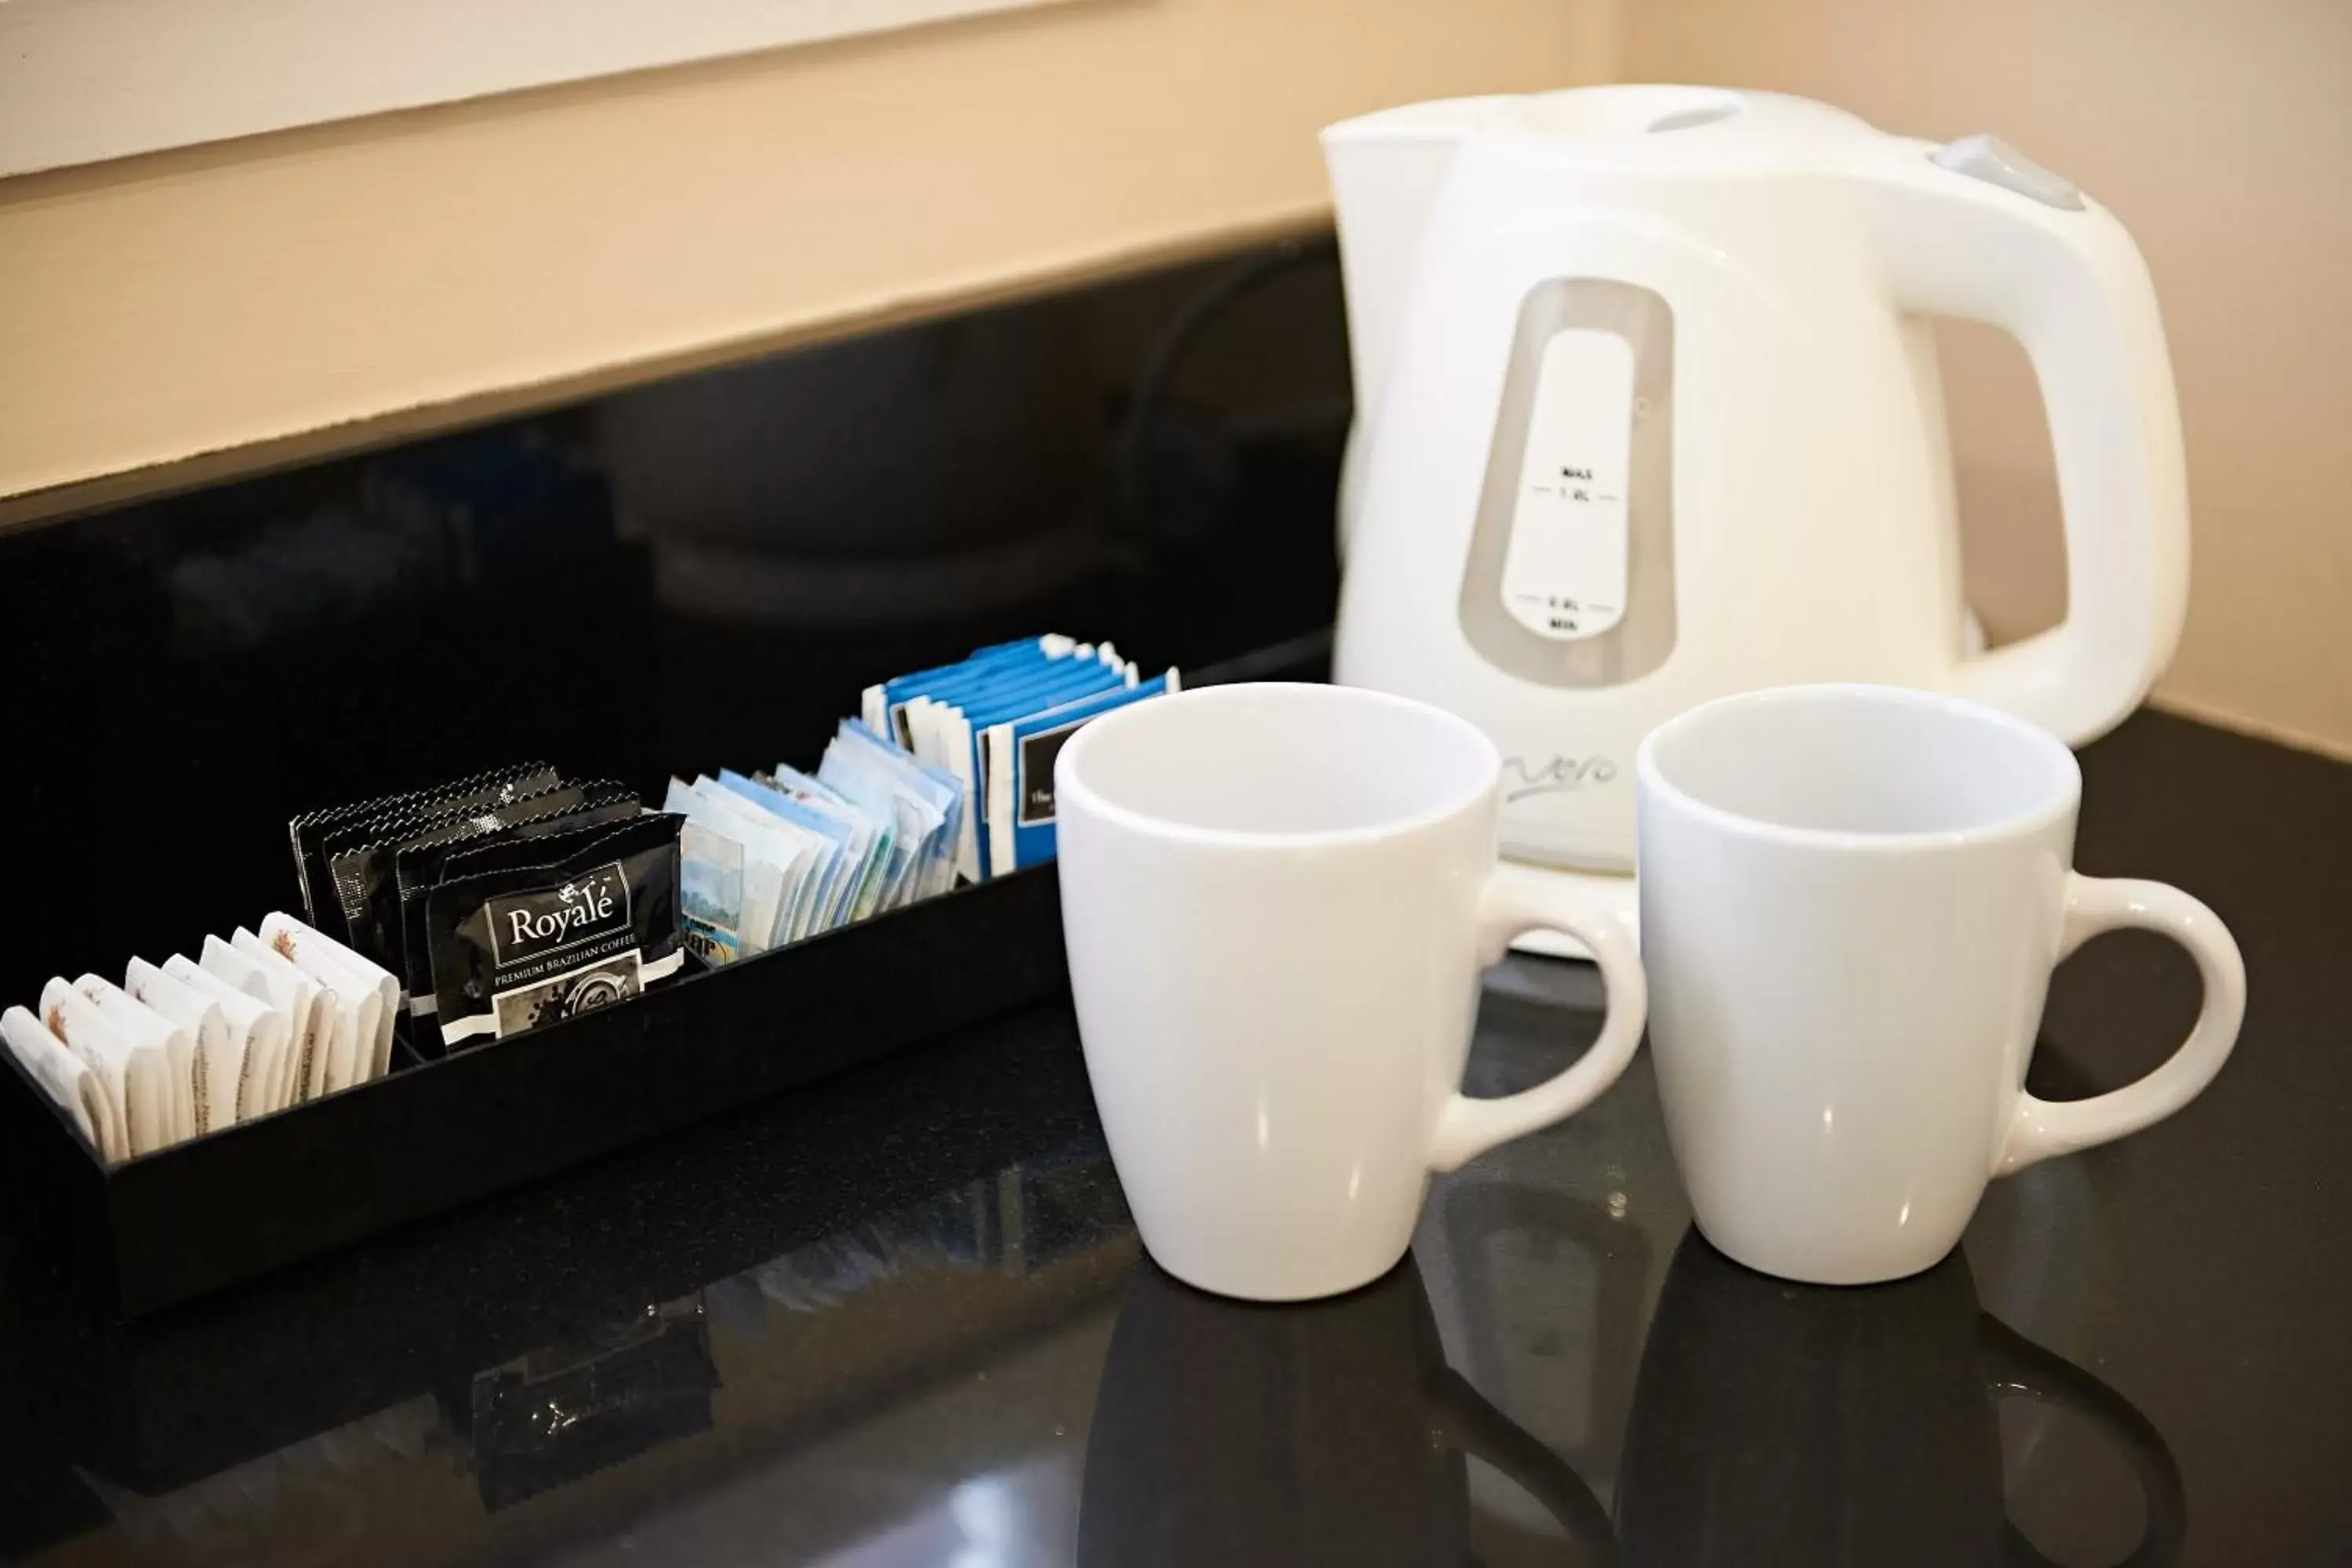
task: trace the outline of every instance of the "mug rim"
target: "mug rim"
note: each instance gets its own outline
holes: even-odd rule
[[[1762,688],[1720,696],[1693,707],[1654,727],[1637,747],[1635,767],[1639,795],[1668,799],[1675,808],[1722,831],[1792,847],[1852,853],[1913,853],[1968,847],[2032,837],[2078,811],[2081,793],[2080,765],[2072,749],[2043,728],[2004,710],[1953,694],[1883,683],[1821,682]],[[1853,705],[1874,704],[1934,711],[1947,718],[1990,724],[2016,737],[2054,764],[2059,784],[2044,803],[1982,823],[1955,828],[1880,831],[1791,826],[1713,804],[1668,780],[1656,757],[1661,746],[1729,710],[1824,700]]]
[[[1312,681],[1244,681],[1192,688],[1149,701],[1127,704],[1090,720],[1066,742],[1055,762],[1056,816],[1073,805],[1129,832],[1203,847],[1261,850],[1335,847],[1402,838],[1456,819],[1493,798],[1501,774],[1500,753],[1485,731],[1450,710],[1419,700],[1363,687]],[[1163,720],[1167,710],[1179,705],[1203,706],[1271,694],[1277,700],[1300,700],[1377,707],[1430,721],[1472,746],[1483,758],[1479,782],[1471,789],[1412,815],[1366,826],[1303,829],[1255,829],[1207,826],[1158,815],[1110,800],[1077,775],[1087,755],[1123,730]]]

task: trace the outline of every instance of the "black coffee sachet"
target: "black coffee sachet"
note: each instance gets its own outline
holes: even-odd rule
[[[397,975],[405,975],[394,859],[400,850],[435,838],[488,832],[525,818],[576,808],[585,798],[579,785],[564,784],[500,803],[379,818],[338,827],[326,836],[322,847],[352,947]]]
[[[607,807],[588,807],[545,821],[519,824],[511,833],[460,846],[443,862],[439,883],[451,883],[486,873],[521,868],[535,868],[569,858],[581,846],[604,840],[616,825],[647,814],[640,804],[616,816],[606,817]]]
[[[443,810],[497,804],[551,788],[561,781],[555,769],[543,763],[527,763],[494,769],[446,784],[307,812],[293,818],[288,826],[308,923],[317,930],[335,935],[340,926],[340,905],[334,897],[323,842],[335,827],[424,810]]]
[[[380,887],[373,862],[362,858],[362,851],[389,844],[394,847],[435,827],[502,811],[520,802],[545,801],[553,796],[570,803],[562,783],[541,785],[533,774],[530,788],[513,792],[501,789],[494,798],[483,799],[473,794],[458,797],[457,805],[444,799],[331,825],[319,837],[319,855],[328,869],[324,895],[347,934],[347,944],[379,960],[392,940],[380,934],[380,907],[374,900]],[[535,815],[552,806],[526,806],[521,815]]]
[[[685,960],[680,906],[678,837],[685,818],[673,814],[646,814],[608,830],[562,834],[547,841],[554,854],[530,865],[498,864],[510,853],[507,845],[485,846],[494,868],[446,878],[426,895],[427,928],[438,1020],[446,1045],[509,1035],[629,997],[677,971]]]
[[[449,858],[485,843],[533,840],[577,828],[617,824],[637,816],[643,807],[635,792],[616,781],[594,781],[575,785],[583,797],[576,805],[551,804],[561,791],[526,802],[550,801],[550,810],[503,824],[483,815],[438,829],[396,849],[393,857],[392,896],[397,927],[390,943],[403,963],[394,972],[403,976],[415,1011],[422,1015],[435,1006],[425,902],[431,888],[443,880]],[[519,863],[536,863],[550,858],[543,854]]]

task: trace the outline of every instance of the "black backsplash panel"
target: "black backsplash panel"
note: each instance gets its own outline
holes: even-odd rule
[[[1337,601],[1332,507],[1349,409],[1344,326],[1333,250],[1316,241],[1240,256],[709,373],[454,435],[0,536],[0,721],[11,742],[0,798],[14,918],[0,953],[0,1004],[32,1003],[45,979],[180,952],[297,900],[284,826],[293,813],[528,758],[628,781],[656,798],[667,774],[812,760],[866,682],[1045,629],[1110,638],[1147,665],[1196,667],[1327,626]]]

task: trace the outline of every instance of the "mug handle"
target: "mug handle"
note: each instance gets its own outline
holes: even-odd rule
[[[1486,1462],[1531,1496],[1561,1527],[1571,1544],[1572,1559],[1582,1568],[1604,1568],[1618,1562],[1615,1533],[1608,1513],[1581,1478],[1562,1458],[1486,1401],[1457,1371],[1446,1366],[1439,1371],[1429,1394],[1433,1425],[1439,1438],[1455,1450]]]
[[[1978,1346],[1995,1396],[2021,1395],[2071,1410],[2083,1416],[2120,1451],[2134,1473],[2142,1493],[2145,1521],[2140,1542],[2116,1568],[2160,1568],[2178,1560],[2185,1533],[2185,1496],[2179,1465],[2158,1432],[2144,1415],[2106,1384],[2012,1330],[1990,1313],[1979,1314]],[[2055,1568],[2011,1521],[2008,1525],[2008,1557],[2017,1568]]]
[[[1501,961],[1512,939],[1532,929],[1555,930],[1575,938],[1593,955],[1604,983],[1607,1007],[1601,1030],[1588,1050],[1562,1072],[1523,1092],[1494,1099],[1474,1099],[1454,1092],[1438,1120],[1430,1164],[1438,1173],[1451,1172],[1487,1150],[1552,1124],[1582,1109],[1614,1083],[1634,1055],[1646,1023],[1647,994],[1644,973],[1632,940],[1612,918],[1559,889],[1527,885],[1494,872],[1481,892],[1477,919],[1481,960],[1489,966]]]
[[[2092,879],[2070,874],[2059,956],[2062,961],[2092,936],[2116,929],[2142,928],[2168,937],[2188,951],[2199,968],[2204,992],[2200,1016],[2183,1045],[2159,1067],[2125,1088],[2082,1100],[2049,1102],[2021,1092],[2006,1137],[1994,1159],[1993,1175],[2007,1175],[2041,1160],[2126,1136],[2175,1113],[2207,1087],[2231,1054],[2242,1022],[2247,993],[2242,958],[2233,938],[2210,908],[2179,889],[2154,881]]]

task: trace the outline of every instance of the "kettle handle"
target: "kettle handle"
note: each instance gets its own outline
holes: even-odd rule
[[[2050,422],[2063,517],[2070,608],[2063,624],[2020,642],[1956,663],[1948,689],[2001,707],[2077,745],[2108,730],[2136,706],[2173,654],[2185,612],[2189,559],[2186,480],[2175,388],[2154,290],[2145,262],[2126,230],[2107,212],[2047,175],[2060,198],[2052,202],[1936,163],[1928,144],[1904,142],[1906,152],[1863,177],[1874,237],[1896,305],[1908,311],[1970,319],[2007,331],[2021,341],[2036,373]]]

